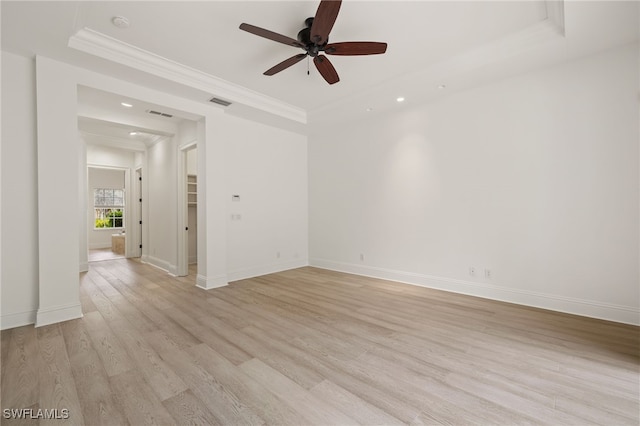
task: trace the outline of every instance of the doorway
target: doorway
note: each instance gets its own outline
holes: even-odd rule
[[[202,118],[186,112],[159,106],[144,101],[78,85],[78,128],[85,147],[85,164],[128,167],[129,172],[127,194],[125,242],[127,259],[139,257],[141,262],[149,263],[173,275],[186,276],[191,270],[195,278],[198,273],[197,257],[206,252],[205,237],[197,235],[206,229],[203,198],[198,195],[204,193],[205,166],[202,158],[205,152],[204,144],[198,150],[195,145],[205,138],[205,122]],[[87,271],[88,265],[82,261],[88,257],[88,224],[82,224],[80,239],[80,267]],[[82,189],[82,208],[87,209],[89,190]],[[165,111],[166,115],[159,118],[150,114],[151,109]],[[128,152],[126,161],[121,157]],[[87,220],[88,212],[83,218],[83,222]]]
[[[196,140],[179,147],[178,156],[179,191],[178,202],[178,213],[179,211],[178,224],[179,229],[178,236],[178,255],[177,276],[185,276],[190,273],[195,274],[197,270],[197,249],[198,227],[198,153]]]
[[[93,262],[123,258],[127,255],[126,233],[129,213],[127,199],[129,170],[125,168],[109,167],[96,165],[92,165],[87,167],[87,208],[88,262]]]

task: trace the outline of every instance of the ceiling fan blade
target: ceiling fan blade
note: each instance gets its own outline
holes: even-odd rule
[[[324,79],[330,84],[334,84],[339,81],[339,77],[335,69],[327,57],[323,55],[319,55],[314,58],[314,63],[316,67]]]
[[[336,55],[345,55],[349,56],[354,55],[367,55],[382,54],[386,52],[387,47],[387,43],[377,42],[340,42],[338,43],[332,43],[327,45],[324,49],[325,54]]]
[[[281,43],[296,47],[305,48],[301,43],[294,39],[271,31],[258,27],[246,23],[242,23],[239,27],[240,29],[261,37]]]
[[[322,0],[317,10],[311,29],[311,41],[319,45],[324,44],[328,39],[329,34],[337,18],[341,4],[341,0]]]
[[[263,73],[265,75],[270,76],[275,74],[297,63],[307,56],[304,52],[303,54],[299,54],[287,59],[271,68]]]

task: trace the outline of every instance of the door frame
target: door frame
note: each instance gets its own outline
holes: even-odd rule
[[[145,198],[143,195],[144,171],[142,164],[134,169],[132,185],[133,191],[132,203],[135,204],[134,213],[134,218],[131,235],[131,257],[142,257],[145,244],[143,242],[143,237],[145,236],[144,227],[147,221],[143,219],[143,213],[147,210],[144,206]]]
[[[177,210],[177,255],[176,276],[187,276],[189,267],[188,213],[188,204],[187,153],[193,149],[197,148],[197,139],[183,144],[178,147],[177,158],[178,195],[177,200],[178,209]]]

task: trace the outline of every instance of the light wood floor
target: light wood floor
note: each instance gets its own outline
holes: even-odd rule
[[[2,408],[69,408],[70,420],[54,424],[167,424],[267,424],[320,425],[365,424],[562,424],[639,425],[639,328],[436,291],[418,287],[309,268],[304,268],[242,281],[209,292],[195,288],[192,277],[174,279],[156,269],[128,259],[94,263],[82,278],[81,295],[85,318],[40,328],[24,327],[2,332]],[[27,424],[31,422],[2,420],[2,424]]]
[[[90,249],[88,253],[88,261],[91,262],[101,261],[108,260],[122,259],[126,256],[117,254],[109,248],[105,248],[103,249]]]

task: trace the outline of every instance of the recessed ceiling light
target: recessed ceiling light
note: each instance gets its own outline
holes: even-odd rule
[[[134,105],[128,103],[122,102],[121,101],[121,105],[128,108],[130,108]]]
[[[446,85],[444,84],[440,84],[439,86],[438,84],[438,89],[439,89],[441,90],[446,88]]]
[[[406,99],[403,97],[399,97],[395,100],[398,102],[402,102]]]
[[[129,131],[129,135],[134,136],[138,134],[139,133],[135,131],[131,131],[130,133]]]
[[[119,28],[125,29],[129,27],[129,20],[125,17],[121,16],[117,16],[112,18],[112,21],[113,25]]]

